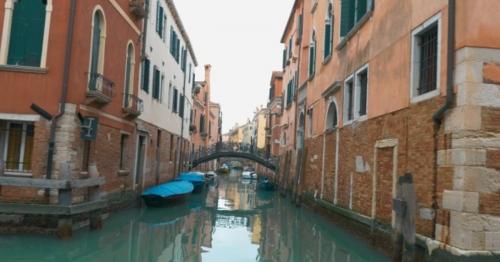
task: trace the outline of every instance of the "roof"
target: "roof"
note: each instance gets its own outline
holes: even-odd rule
[[[294,17],[295,11],[301,1],[302,0],[295,0],[288,19],[285,29],[281,38],[281,43],[285,43],[285,37],[289,30],[292,24],[293,19]]]
[[[173,1],[175,0],[165,0],[169,9],[170,10],[179,29],[184,40],[195,65],[195,66],[199,66],[194,52],[192,46],[191,42],[187,33],[184,27],[177,10]]]

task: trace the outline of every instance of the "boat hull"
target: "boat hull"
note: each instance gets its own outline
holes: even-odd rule
[[[188,194],[183,194],[166,197],[162,197],[157,195],[152,195],[142,196],[142,198],[145,204],[149,207],[162,207],[170,205],[174,205],[183,202],[190,193],[186,193]]]

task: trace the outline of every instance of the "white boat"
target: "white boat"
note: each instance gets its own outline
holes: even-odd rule
[[[247,179],[257,179],[258,177],[258,176],[255,172],[251,171],[243,171],[242,174],[242,178]]]

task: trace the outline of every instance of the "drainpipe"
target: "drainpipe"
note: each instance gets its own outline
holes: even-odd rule
[[[432,207],[435,212],[438,208],[437,197],[438,190],[437,179],[438,174],[437,165],[439,145],[438,147],[439,139],[439,131],[446,112],[449,109],[453,106],[455,96],[454,93],[454,70],[455,64],[456,20],[456,0],[449,0],[448,5],[448,35],[447,58],[447,66],[446,99],[445,104],[432,116],[435,123],[434,132],[434,139],[435,161],[433,179],[433,200]],[[434,226],[433,229],[433,234],[435,240],[436,238],[435,226],[437,221],[436,214],[434,214],[433,221]]]
[[[69,78],[70,67],[71,63],[72,47],[73,39],[74,27],[76,12],[76,0],[71,0],[70,7],[70,13],[67,28],[68,33],[66,41],[66,46],[64,62],[64,67],[62,85],[62,91],[60,99],[60,103],[59,114],[54,117],[51,122],[50,135],[49,143],[47,164],[46,173],[46,178],[51,180],[52,176],[53,168],[54,145],[55,147],[56,133],[57,123],[59,119],[65,114],[65,107],[67,98]],[[46,189],[46,194],[47,196],[50,190]]]

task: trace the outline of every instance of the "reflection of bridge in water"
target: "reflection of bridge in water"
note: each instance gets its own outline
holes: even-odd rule
[[[267,154],[260,150],[248,145],[236,143],[224,143],[220,142],[207,149],[203,149],[192,153],[191,156],[191,166],[195,167],[205,162],[217,159],[224,158],[238,158],[247,159],[253,161],[262,165],[276,172],[278,166],[278,162],[276,158],[271,157]]]

